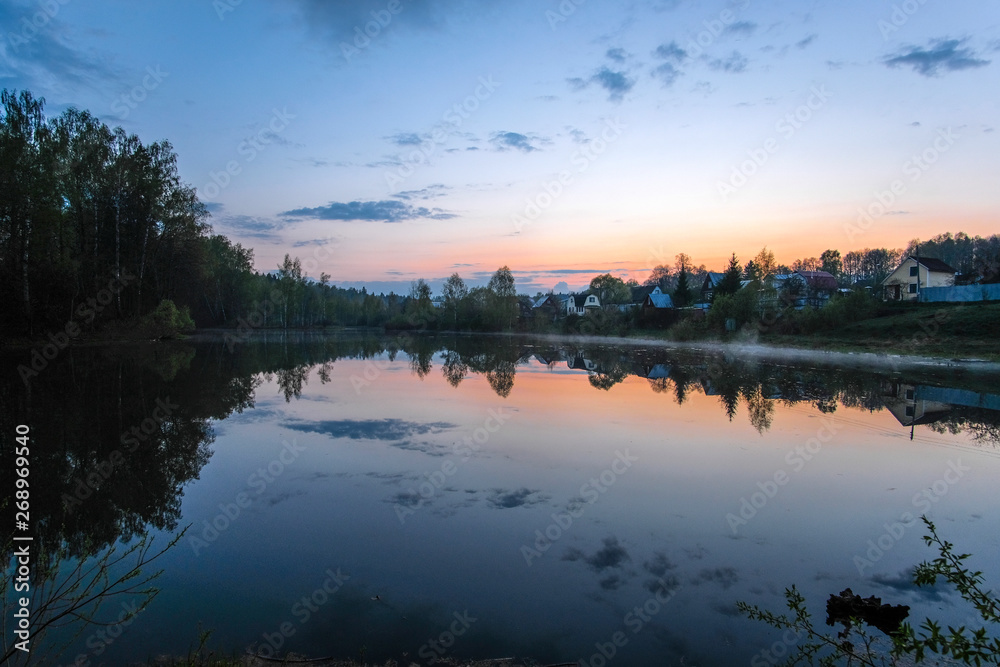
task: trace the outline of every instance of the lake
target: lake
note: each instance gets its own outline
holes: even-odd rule
[[[911,607],[911,618],[963,623],[972,611],[948,588],[916,588],[909,579],[912,566],[937,554],[923,543],[922,513],[987,576],[987,586],[1000,584],[1000,521],[996,488],[1000,475],[1000,388],[997,378],[949,369],[905,372],[783,363],[712,350],[571,343],[523,337],[322,335],[265,333],[234,343],[219,337],[172,343],[77,347],[63,351],[25,387],[16,370],[30,351],[4,353],[4,460],[16,423],[32,426],[33,529],[41,552],[66,544],[68,562],[88,544],[103,546],[150,532],[159,546],[188,524],[185,536],[158,560],[160,595],[127,624],[113,624],[137,597],[109,601],[98,614],[110,628],[85,628],[56,663],[122,664],[162,654],[184,655],[209,628],[208,647],[216,651],[407,660],[427,665],[440,658],[532,656],[542,664],[580,660],[587,665],[770,665],[795,642],[737,612],[739,599],[783,612],[785,587],[797,585],[823,628],[826,598],[845,589]],[[49,633],[35,655],[69,634]]]

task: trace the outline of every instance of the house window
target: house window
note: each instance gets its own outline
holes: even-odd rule
[[[919,274],[918,275],[919,267],[917,266],[911,266],[909,269],[909,276],[912,277],[917,277]]]
[[[913,417],[914,415],[914,408],[911,406],[907,406],[905,409],[905,416],[909,417]]]
[[[912,283],[908,285],[909,289],[908,290],[910,294],[916,294],[917,292],[917,285],[916,283]]]
[[[905,393],[906,400],[914,400],[914,390],[912,389],[907,389]]]

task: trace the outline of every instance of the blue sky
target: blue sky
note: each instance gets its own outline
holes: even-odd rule
[[[46,98],[50,115],[76,105],[149,141],[169,139],[177,151],[182,178],[199,189],[216,230],[255,248],[258,269],[271,270],[286,252],[313,259],[311,275],[328,272],[336,284],[402,289],[419,276],[437,283],[454,271],[477,283],[502,264],[510,265],[523,291],[585,284],[593,274],[606,271],[642,280],[651,267],[685,251],[698,263],[721,268],[732,251],[744,261],[766,244],[786,263],[833,248],[895,247],[948,230],[988,235],[998,228],[1000,153],[997,136],[1000,42],[1000,4],[980,1],[846,2],[514,0],[366,0],[355,2],[304,0],[41,1],[0,0],[0,87],[29,89]]]

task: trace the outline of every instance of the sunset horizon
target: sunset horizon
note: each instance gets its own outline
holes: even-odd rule
[[[475,286],[504,264],[514,270],[520,291],[534,294],[564,283],[577,290],[599,272],[642,281],[652,268],[685,253],[697,264],[721,272],[733,252],[744,264],[766,245],[785,265],[832,249],[903,248],[911,241],[945,233],[994,234],[1000,202],[990,175],[1000,171],[995,122],[1000,16],[976,3],[864,3],[804,9],[738,2],[646,1],[623,8],[569,0],[548,3],[391,0],[342,5],[311,1],[248,3],[220,0],[107,12],[107,4],[2,2],[4,86],[45,97],[50,118],[74,106],[147,142],[169,140],[177,154],[180,179],[196,188],[214,230],[253,250],[257,271],[272,272],[285,256],[328,256],[310,275],[329,274],[334,284],[401,293],[420,277],[436,286],[455,271]]]

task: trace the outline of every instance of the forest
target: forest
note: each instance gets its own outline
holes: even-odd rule
[[[331,285],[329,274],[307,275],[299,258],[288,256],[271,272],[256,269],[253,250],[212,231],[209,212],[194,188],[181,180],[173,147],[167,140],[147,144],[119,127],[111,128],[86,111],[71,108],[54,118],[46,118],[43,98],[4,89],[0,95],[0,253],[0,288],[6,306],[0,314],[0,337],[42,340],[47,337],[162,338],[198,327],[227,327],[244,331],[263,328],[366,327],[500,331],[526,327],[521,316],[531,311],[532,297],[518,294],[511,269],[502,265],[485,286],[470,286],[456,273],[446,280],[436,300],[427,280],[414,281],[407,295],[382,294]],[[875,287],[905,256],[918,252],[944,260],[961,272],[962,281],[1000,282],[1000,235],[983,237],[946,233],[896,249],[826,250],[820,256],[795,260],[791,265],[779,264],[767,247],[743,265],[733,254],[719,295],[735,293],[741,280],[761,280],[769,275],[800,270],[826,270],[845,288]],[[680,252],[673,265],[655,265],[645,282],[671,293],[677,306],[690,305],[697,297],[709,269]],[[598,293],[602,304],[629,303],[629,289],[639,284],[606,274],[594,278],[587,291]]]

